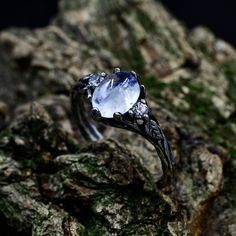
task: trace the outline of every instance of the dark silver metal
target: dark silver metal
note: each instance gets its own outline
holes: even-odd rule
[[[146,94],[144,86],[140,84],[140,78],[134,71],[130,72],[136,77],[139,83],[141,92],[138,100],[130,110],[122,115],[120,112],[114,113],[113,118],[106,118],[102,117],[100,112],[97,108],[93,108],[91,100],[94,90],[107,75],[104,71],[98,74],[96,80],[96,74],[91,74],[77,81],[71,91],[71,106],[73,114],[77,122],[77,124],[84,138],[91,141],[97,141],[103,138],[103,136],[98,130],[92,120],[93,119],[104,125],[106,125],[124,129],[133,131],[141,135],[154,145],[162,164],[163,176],[159,183],[161,186],[165,186],[169,184],[173,178],[174,172],[174,160],[170,146],[163,132],[160,127],[159,123],[152,114],[145,99]],[[119,68],[113,69],[113,73],[120,72]],[[87,112],[86,108],[85,104],[87,104]]]

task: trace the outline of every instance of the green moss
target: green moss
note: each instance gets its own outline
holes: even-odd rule
[[[85,0],[71,1],[64,0],[60,2],[61,8],[62,10],[67,11],[71,10],[80,9],[80,8],[85,6],[88,5],[88,1]]]
[[[157,26],[156,22],[153,21],[148,14],[143,11],[139,9],[137,9],[136,12],[136,17],[138,21],[143,27],[146,31],[152,33],[157,32]]]
[[[159,29],[158,22],[156,22],[152,19],[150,17],[147,13],[139,9],[137,9],[135,13],[136,13],[136,18],[137,20],[146,32],[151,33],[151,34],[156,36],[162,45],[164,45],[167,51],[171,53],[173,55],[178,55],[178,51],[175,46],[177,45],[173,43],[173,39],[175,39],[175,37],[173,32],[170,28],[169,30],[169,34],[170,32],[173,36],[171,40],[164,36]],[[177,39],[175,43],[178,43]]]
[[[162,81],[158,80],[155,76],[151,75],[147,75],[147,77],[146,75],[142,81],[148,92],[151,96],[156,97],[160,96],[160,92],[164,90],[168,87],[168,84]]]
[[[77,230],[78,235],[83,236],[102,236],[107,235],[107,234],[103,227],[102,223],[98,220],[96,220],[93,216],[89,221],[88,219],[88,224],[85,225],[85,229],[80,230],[82,229]]]
[[[211,59],[213,57],[213,53],[211,47],[208,45],[209,44],[204,42],[200,43],[197,45],[192,44],[193,48],[197,50],[198,51],[202,52],[208,59]]]
[[[179,78],[180,79],[169,83],[163,82],[151,75],[144,77],[143,83],[146,87],[148,92],[153,98],[158,99],[158,103],[162,105],[168,109],[172,110],[181,121],[184,125],[184,128],[189,132],[194,134],[201,135],[201,133],[203,137],[209,137],[209,141],[220,145],[224,147],[229,150],[233,148],[236,149],[234,138],[236,134],[234,133],[234,129],[231,124],[236,121],[233,117],[227,120],[220,114],[218,110],[215,106],[212,101],[212,96],[215,94],[196,81]],[[189,104],[189,107],[175,106],[173,104],[175,97],[179,97],[181,93],[181,99]],[[227,72],[230,76],[234,75],[231,68],[227,67]],[[189,92],[184,94],[182,88],[186,86],[189,90]],[[235,71],[236,76],[236,68],[231,63],[231,65]]]
[[[178,55],[177,50],[174,46],[173,41],[172,43],[169,39],[165,39],[164,41],[165,49],[173,55],[179,56]]]
[[[115,19],[110,19],[103,22],[107,28],[108,32],[112,39],[108,41],[110,42],[104,41],[103,43],[105,48],[109,47],[110,50],[115,56],[117,58],[122,62],[123,69],[128,70],[134,70],[140,73],[142,72],[144,67],[145,63],[144,59],[139,49],[139,42],[138,42],[132,26],[126,21],[123,20],[125,19],[120,19],[118,14],[117,14]],[[126,40],[127,40],[125,44],[124,45],[123,39],[124,41],[123,36],[120,35],[116,32],[120,32],[119,26],[121,25],[125,28],[126,28],[129,33],[129,35]]]
[[[206,91],[203,87],[195,85],[191,85],[190,87],[189,85],[190,91],[190,93],[185,96],[185,100],[190,104],[191,104],[191,108],[194,113],[196,113],[204,118],[205,115],[210,115],[207,117],[214,117],[216,118],[220,116],[219,112],[218,111],[213,105],[211,99],[212,94],[207,90]]]
[[[65,141],[67,148],[69,151],[69,153],[78,153],[80,149],[80,145],[70,138],[68,137],[66,137]]]
[[[232,158],[236,159],[236,149],[230,149],[229,153]]]
[[[222,69],[225,75],[229,82],[229,84],[227,94],[231,100],[235,103],[236,103],[236,59],[234,59],[227,62],[220,67],[220,69]]]
[[[139,235],[146,236],[154,235],[157,236],[169,236],[171,235],[168,230],[160,229],[156,228],[156,226],[151,224],[151,223],[145,225],[144,223],[141,228],[139,223],[136,224],[130,225],[126,230],[123,235],[130,236],[141,236]]]
[[[119,231],[118,235],[169,235],[167,225],[170,215],[170,207],[161,197],[157,192],[150,192],[144,191],[141,187],[135,186],[129,186],[127,187],[121,187],[118,189],[108,189],[98,192],[94,197],[94,210],[96,213],[96,219],[99,219],[102,224],[110,230],[111,228],[114,232]],[[123,225],[121,231],[114,228],[112,228],[116,225]],[[109,221],[106,217],[109,211]],[[110,212],[109,209],[113,209]],[[140,221],[142,223],[140,226]],[[116,204],[118,207],[116,208]]]
[[[1,153],[1,149],[5,151],[6,151],[7,147],[6,147],[4,139],[6,139],[4,138],[8,139],[10,138],[12,134],[11,129],[5,129],[1,131],[0,134],[0,155]]]
[[[139,73],[142,73],[144,67],[144,63],[145,63],[142,55],[139,49],[137,48],[139,47],[135,39],[131,37],[129,40],[129,49],[126,49],[119,47],[114,46],[111,50],[116,57],[121,61],[123,66],[122,69],[127,70],[134,70]]]
[[[12,130],[8,128],[3,130],[0,132],[0,142],[3,138],[7,137],[10,137],[12,133],[11,131]]]

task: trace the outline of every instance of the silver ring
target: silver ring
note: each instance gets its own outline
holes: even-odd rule
[[[141,135],[151,143],[153,144],[161,161],[163,174],[161,179],[157,184],[161,186],[166,186],[172,181],[174,172],[174,158],[169,143],[160,127],[159,123],[152,114],[145,98],[145,89],[143,85],[141,85],[139,76],[133,71],[129,72],[123,71],[116,67],[111,75],[104,72],[93,74],[89,74],[76,82],[71,91],[71,108],[81,133],[85,139],[92,141],[97,141],[103,138],[103,135],[98,130],[93,120],[97,121],[101,124],[129,130],[137,133]]]

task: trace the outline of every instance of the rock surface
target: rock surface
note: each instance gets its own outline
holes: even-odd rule
[[[20,29],[10,29],[0,33],[0,223],[0,230],[6,235],[191,235],[236,235],[236,196],[236,145],[235,141],[236,129],[236,80],[236,52],[231,46],[216,37],[202,26],[189,32],[169,14],[159,1],[152,0],[106,1],[73,1],[61,0],[59,14],[48,27],[34,30]],[[119,129],[109,129],[105,131],[109,138],[101,142],[88,143],[83,140],[76,127],[70,110],[69,95],[70,89],[75,80],[87,74],[98,71],[110,72],[113,67],[120,67],[124,70],[134,70],[139,73],[147,90],[150,105],[170,142],[176,157],[176,182],[167,189],[158,189],[156,184],[161,171],[159,159],[153,147],[139,136]]]

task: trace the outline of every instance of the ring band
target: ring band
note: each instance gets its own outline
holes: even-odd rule
[[[98,130],[93,120],[97,121],[101,124],[129,130],[141,135],[151,143],[153,144],[161,161],[163,174],[161,179],[157,184],[161,186],[166,186],[172,181],[174,173],[174,158],[169,143],[160,127],[159,123],[152,114],[145,99],[145,89],[143,85],[141,85],[139,76],[134,71],[128,72],[122,71],[118,68],[115,68],[112,74],[109,75],[104,72],[94,74],[90,74],[77,81],[76,82],[71,91],[71,109],[81,133],[85,139],[92,141],[97,141],[103,138],[103,136]]]

